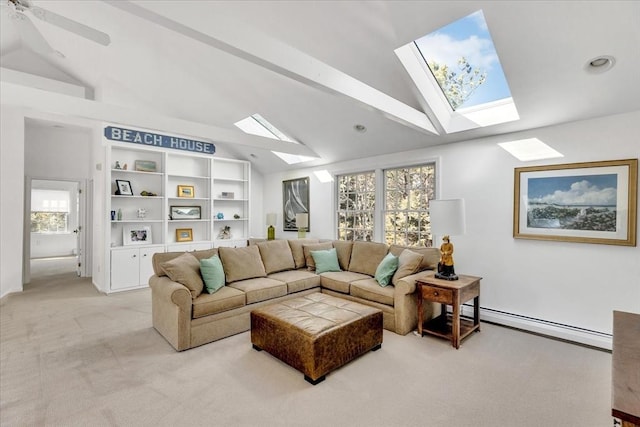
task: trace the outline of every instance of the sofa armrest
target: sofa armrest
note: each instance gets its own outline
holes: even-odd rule
[[[159,277],[154,275],[150,278],[149,282],[152,292],[152,320],[154,328],[178,351],[184,350],[190,348],[191,335],[192,299],[191,293],[188,288],[176,282],[172,281],[166,276]]]
[[[416,282],[424,278],[433,276],[436,272],[433,270],[424,270],[405,277],[399,280],[395,286],[395,296],[409,295],[414,293],[416,289]]]

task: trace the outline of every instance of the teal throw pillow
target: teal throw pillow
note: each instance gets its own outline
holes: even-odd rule
[[[215,255],[210,258],[205,258],[200,261],[200,268],[206,290],[209,294],[213,294],[225,285],[225,276],[223,267],[219,257]]]
[[[378,283],[383,287],[387,286],[390,282],[399,265],[399,258],[390,253],[388,253],[383,259],[378,266],[375,273],[375,278]]]
[[[310,251],[314,261],[316,268],[316,273],[320,274],[324,272],[341,271],[338,261],[336,249],[334,248],[328,250]]]

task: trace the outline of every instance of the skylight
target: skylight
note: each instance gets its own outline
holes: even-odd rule
[[[425,109],[430,110],[444,130],[449,133],[517,120],[519,117],[486,22],[482,11],[480,10],[426,35],[396,50],[396,54],[404,65],[426,102]]]
[[[246,133],[269,138],[299,144],[299,142],[292,140],[274,126],[259,114],[254,114],[233,124]],[[295,164],[315,160],[314,157],[305,156],[273,151],[271,152],[289,164]]]
[[[521,161],[527,161],[547,159],[551,158],[564,157],[561,153],[552,148],[548,145],[536,138],[531,138],[520,140],[502,143],[498,143],[499,146]]]

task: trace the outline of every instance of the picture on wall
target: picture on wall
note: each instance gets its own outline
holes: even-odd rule
[[[152,244],[152,237],[151,228],[148,226],[124,226],[123,229],[123,245],[131,245]]]
[[[305,213],[309,214],[309,177],[306,177],[283,181],[283,231],[298,231],[298,227],[296,223],[296,214],[301,213]],[[310,218],[308,224],[305,228],[308,233],[310,230]]]
[[[636,238],[637,159],[593,162],[515,168],[514,197],[514,225],[513,234],[515,238],[635,246]]]

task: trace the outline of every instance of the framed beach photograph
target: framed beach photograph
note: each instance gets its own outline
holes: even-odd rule
[[[177,193],[178,197],[187,198],[194,198],[195,196],[195,191],[194,186],[188,185],[178,185],[177,188]]]
[[[133,192],[130,181],[126,180],[116,180],[116,195],[128,195],[132,196]]]
[[[155,161],[145,160],[135,160],[135,170],[137,171],[148,172],[156,172],[157,170],[157,166]]]
[[[193,236],[192,229],[190,228],[180,228],[176,229],[176,242],[184,242],[193,241]]]
[[[152,234],[150,226],[144,226],[134,225],[132,226],[127,226],[123,227],[123,245],[133,245],[152,244]]]
[[[170,206],[170,220],[197,220],[201,219],[201,206]]]
[[[514,238],[632,246],[636,246],[638,159],[618,160],[515,168],[514,187],[514,219],[513,234]]]
[[[298,227],[296,223],[296,214],[301,213],[305,213],[309,214],[309,177],[305,177],[283,181],[283,231],[298,231]],[[305,229],[308,233],[310,230],[310,219],[308,219],[308,223]]]

